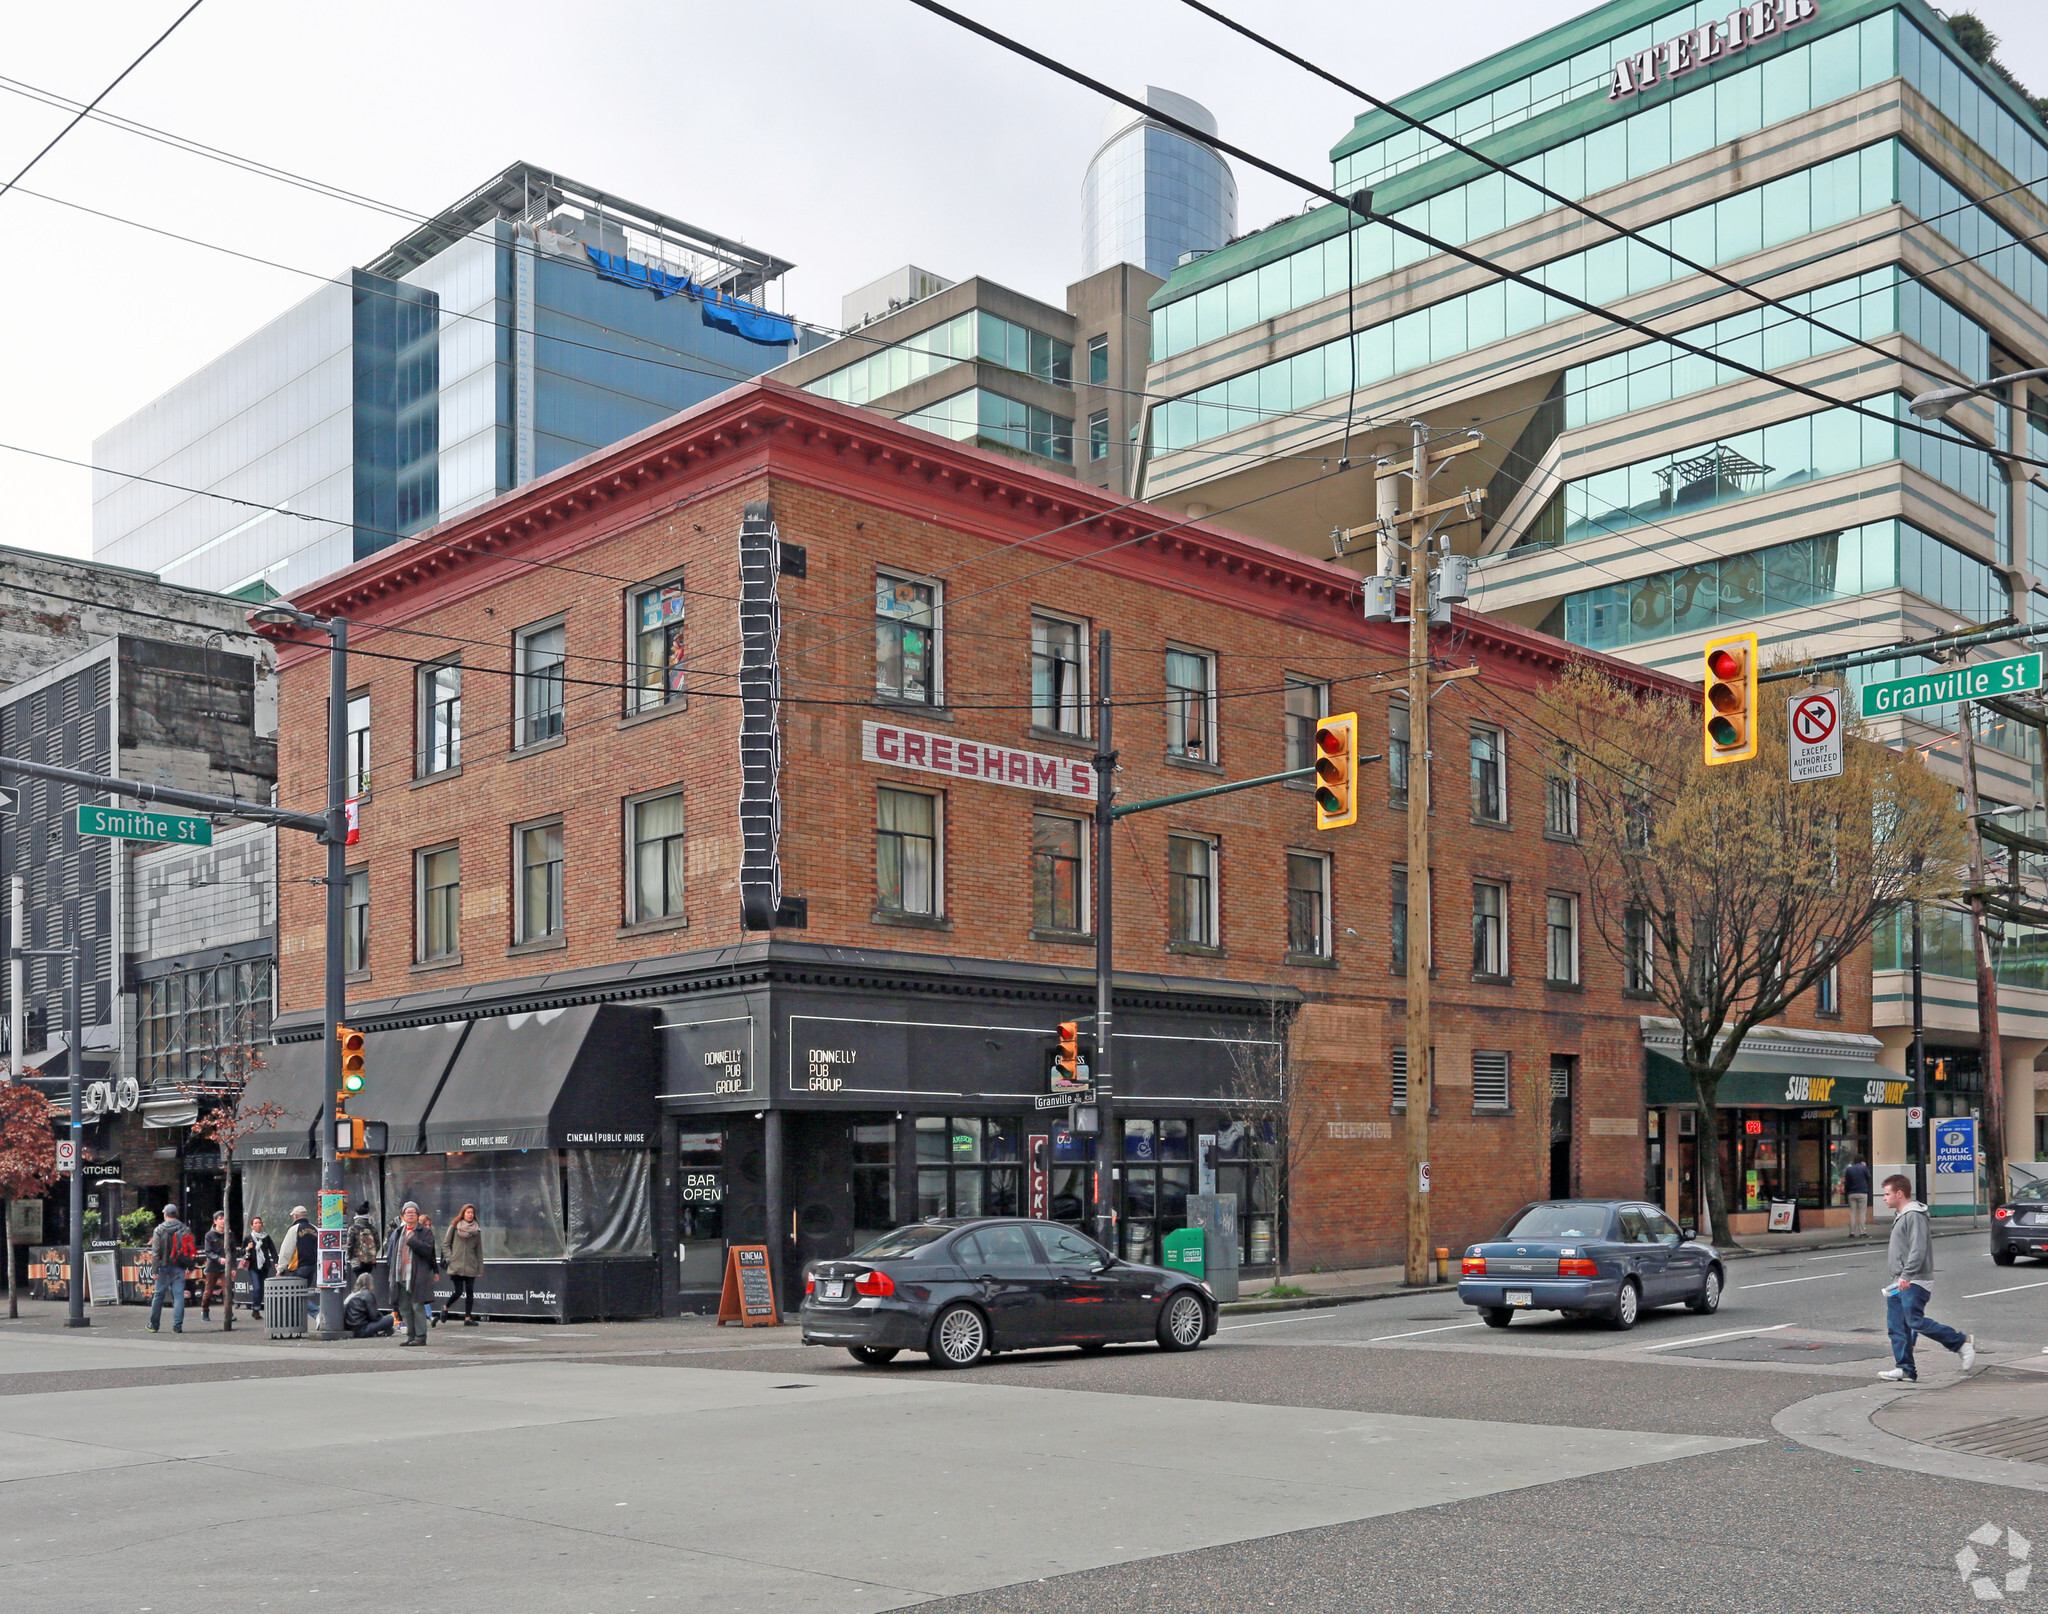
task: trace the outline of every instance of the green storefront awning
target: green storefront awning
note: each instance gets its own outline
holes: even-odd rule
[[[1895,1108],[1906,1106],[1910,1083],[1871,1060],[1820,1054],[1791,1054],[1773,1051],[1756,1053],[1738,1052],[1720,1083],[1717,1096],[1721,1108],[1779,1106],[1861,1108]],[[1646,1049],[1646,1102],[1650,1107],[1695,1105],[1694,1093],[1682,1063],[1669,1054]]]

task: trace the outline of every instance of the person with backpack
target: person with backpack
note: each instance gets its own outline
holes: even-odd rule
[[[367,1204],[359,1204],[349,1228],[348,1253],[352,1277],[374,1272],[380,1253],[380,1241],[377,1229],[370,1217]]]
[[[310,1286],[316,1282],[318,1274],[318,1237],[310,1222],[307,1207],[300,1205],[293,1208],[291,1222],[284,1235],[280,1248],[278,1274],[295,1274]]]
[[[190,1229],[178,1216],[178,1206],[168,1202],[163,1209],[163,1219],[153,1234],[150,1248],[153,1271],[153,1289],[148,1332],[159,1333],[162,1313],[167,1297],[173,1301],[173,1332],[181,1334],[186,1305],[186,1275],[198,1259],[198,1251]]]
[[[275,1241],[265,1232],[262,1217],[255,1216],[250,1219],[250,1232],[243,1251],[243,1260],[251,1275],[252,1315],[260,1320],[263,1315],[263,1296],[265,1280],[277,1271],[278,1252]]]

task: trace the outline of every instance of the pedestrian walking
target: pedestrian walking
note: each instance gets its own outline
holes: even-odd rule
[[[392,1304],[408,1336],[403,1344],[425,1346],[427,1326],[425,1304],[432,1298],[436,1251],[432,1233],[422,1226],[417,1204],[408,1200],[387,1244],[386,1255]]]
[[[440,1271],[440,1247],[434,1231],[430,1215],[423,1210],[419,1215],[418,1224],[419,1229],[426,1233],[435,1246],[436,1273]],[[438,1326],[441,1319],[435,1312],[435,1296],[431,1288],[423,1302],[429,1327]]]
[[[348,1254],[352,1273],[357,1276],[372,1272],[379,1258],[380,1240],[376,1226],[370,1217],[367,1204],[359,1204],[349,1230],[348,1241]]]
[[[210,1306],[214,1293],[219,1289],[224,1312],[232,1309],[231,1269],[232,1260],[225,1212],[216,1212],[204,1240],[201,1285],[202,1320],[210,1320]]]
[[[451,1317],[458,1297],[464,1304],[464,1327],[478,1326],[474,1311],[474,1284],[482,1269],[482,1229],[473,1202],[462,1206],[447,1233],[442,1256],[443,1266],[454,1288],[445,1312]]]
[[[179,1218],[176,1203],[167,1203],[163,1209],[163,1219],[152,1235],[151,1256],[153,1271],[149,1333],[159,1333],[162,1312],[168,1295],[173,1304],[173,1333],[181,1333],[186,1304],[186,1275],[198,1258],[190,1228]]]
[[[1896,1366],[1878,1374],[1882,1380],[1918,1382],[1913,1350],[1916,1336],[1922,1335],[1960,1355],[1965,1372],[1975,1364],[1974,1338],[1924,1315],[1933,1267],[1928,1208],[1911,1197],[1912,1185],[1904,1175],[1894,1174],[1884,1179],[1882,1195],[1894,1214],[1888,1249],[1887,1324]]]
[[[318,1237],[310,1222],[307,1207],[300,1205],[293,1208],[290,1224],[284,1234],[279,1249],[278,1273],[295,1274],[310,1286],[316,1282],[318,1261]]]
[[[263,1294],[265,1281],[277,1271],[278,1254],[276,1243],[265,1231],[262,1218],[254,1215],[250,1221],[250,1232],[243,1249],[243,1261],[251,1275],[252,1315],[260,1320],[263,1315]]]
[[[343,1325],[351,1336],[357,1339],[387,1337],[393,1333],[395,1325],[393,1316],[384,1312],[376,1303],[373,1273],[366,1271],[359,1274],[344,1304]]]
[[[1871,1186],[1871,1177],[1868,1165],[1859,1159],[1851,1161],[1844,1171],[1842,1178],[1842,1190],[1847,1200],[1850,1213],[1850,1238],[1868,1237],[1869,1205]]]

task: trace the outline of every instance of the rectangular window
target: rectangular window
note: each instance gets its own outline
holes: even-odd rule
[[[451,845],[416,853],[416,888],[418,892],[417,956],[422,962],[456,956],[459,952],[460,886],[459,847]]]
[[[1470,729],[1470,763],[1472,816],[1482,822],[1501,823],[1506,821],[1504,758],[1504,734],[1497,728],[1475,724]]]
[[[683,792],[676,791],[627,804],[629,858],[627,923],[648,923],[681,916],[684,911],[685,852]]]
[[[1031,616],[1032,644],[1032,720],[1035,726],[1077,736],[1086,734],[1086,667],[1087,627],[1080,622],[1035,612]]]
[[[1837,1015],[1841,1014],[1840,981],[1839,966],[1831,966],[1819,979],[1816,986],[1816,1011],[1823,1015]]]
[[[1408,971],[1408,881],[1406,868],[1394,867],[1391,877],[1390,930],[1392,970],[1397,974],[1405,976]]]
[[[1288,953],[1299,956],[1326,957],[1331,953],[1330,916],[1330,859],[1321,853],[1287,852],[1287,899]]]
[[[895,699],[930,704],[940,703],[939,648],[941,597],[939,584],[878,573],[876,580],[876,693]]]
[[[1502,976],[1507,973],[1504,943],[1505,911],[1505,887],[1495,883],[1475,882],[1473,886],[1473,945],[1472,968],[1475,975]]]
[[[877,790],[877,866],[879,910],[887,914],[934,917],[940,913],[939,798],[929,794],[884,787]]]
[[[420,668],[418,730],[420,738],[419,775],[430,776],[461,766],[462,670],[459,659]]]
[[[1088,459],[1092,462],[1103,460],[1108,456],[1110,440],[1109,412],[1104,410],[1092,413],[1087,420],[1087,445]]]
[[[1099,334],[1090,337],[1087,342],[1087,380],[1090,385],[1103,386],[1109,383],[1109,362],[1108,339],[1107,334]]]
[[[1647,916],[1640,910],[1630,909],[1623,914],[1624,987],[1632,992],[1649,993],[1654,987],[1654,935]]]
[[[1325,683],[1287,674],[1284,681],[1283,711],[1284,768],[1290,770],[1312,767],[1316,761],[1314,741],[1316,722],[1328,714],[1329,686]]]
[[[1205,652],[1170,649],[1165,654],[1167,749],[1170,755],[1215,762],[1213,733],[1215,712],[1215,657]]]
[[[1032,859],[1033,925],[1036,929],[1079,933],[1087,928],[1084,921],[1086,834],[1082,820],[1041,812],[1032,816]]]
[[[1388,708],[1389,736],[1387,755],[1387,771],[1391,805],[1405,806],[1408,798],[1410,751],[1410,711],[1405,697],[1390,700]]]
[[[1169,866],[1169,939],[1174,941],[1206,946],[1216,946],[1216,844],[1207,837],[1171,834],[1168,838]]]
[[[1579,980],[1578,902],[1576,896],[1552,893],[1546,898],[1546,979],[1556,983],[1577,984]]]
[[[1565,750],[1553,763],[1546,779],[1545,829],[1547,834],[1562,838],[1577,839],[1579,834],[1579,800],[1575,758],[1569,750]]]
[[[344,892],[345,924],[344,946],[345,950],[344,963],[346,972],[357,973],[369,968],[367,925],[368,920],[369,886],[367,869],[360,867],[346,871]]]
[[[515,747],[528,747],[562,736],[565,714],[566,624],[558,622],[520,630],[515,636],[517,723]]]
[[[1510,1055],[1504,1051],[1474,1051],[1472,1057],[1473,1105],[1475,1110],[1507,1110],[1510,1105]]]
[[[367,795],[370,783],[370,695],[366,692],[349,694],[346,707],[346,795],[357,800]]]
[[[555,938],[563,932],[563,828],[559,820],[545,824],[521,827],[514,831],[517,887],[515,942],[524,943]]]
[[[685,591],[680,575],[631,591],[628,596],[628,640],[632,647],[632,674],[627,699],[628,712],[653,710],[682,699],[685,693],[684,641]]]
[[[186,969],[137,983],[135,1044],[137,1073],[144,1083],[175,1083],[188,1088],[224,1080],[239,1083],[257,1068],[269,1039],[273,996],[271,960],[255,959]]]

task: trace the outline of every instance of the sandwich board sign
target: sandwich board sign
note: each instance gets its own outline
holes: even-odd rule
[[[762,1326],[780,1326],[781,1322],[775,1296],[767,1246],[735,1246],[730,1247],[718,1318],[719,1327],[735,1320],[745,1327]]]

